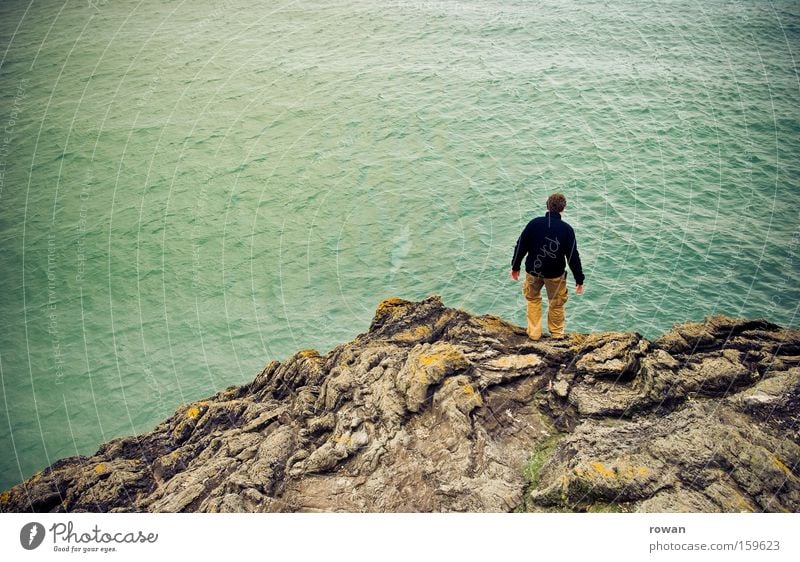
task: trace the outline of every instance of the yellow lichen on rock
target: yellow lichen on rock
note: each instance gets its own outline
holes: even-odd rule
[[[425,354],[418,357],[419,366],[439,370],[443,370],[450,366],[462,366],[466,364],[466,359],[462,351],[454,346],[449,344],[443,344],[434,346],[437,351]]]
[[[107,465],[104,463],[98,463],[94,468],[94,472],[97,474],[101,474],[107,471]]]
[[[429,366],[437,362],[440,362],[442,359],[441,355],[434,353],[435,354],[424,355],[419,358],[420,365],[425,366]]]
[[[398,341],[409,342],[419,341],[430,337],[432,333],[431,328],[427,326],[416,326],[408,330],[402,331],[394,335],[393,339]]]
[[[443,342],[438,342],[432,345],[423,344],[414,348],[410,353],[402,370],[398,375],[397,382],[398,389],[406,395],[406,405],[411,412],[418,412],[423,402],[427,399],[427,393],[430,385],[440,383],[447,377],[464,369],[469,365],[469,361],[459,348],[449,343]]]
[[[568,495],[569,485],[569,478],[565,475],[561,475],[559,478],[560,496],[561,504],[565,506],[568,505],[569,493]]]
[[[590,464],[594,470],[599,474],[604,477],[609,478],[614,478],[616,475],[614,471],[607,468],[600,462],[594,462]]]
[[[173,438],[178,439],[184,439],[193,431],[198,422],[198,420],[208,409],[208,401],[200,401],[184,409],[182,413],[180,407],[176,413],[178,417],[176,424],[172,431]]]
[[[739,493],[734,493],[732,496],[733,503],[738,507],[740,512],[746,512],[751,513],[755,511],[752,505]]]
[[[466,398],[467,406],[478,407],[483,406],[483,401],[480,394],[475,389],[471,384],[465,384],[463,388],[463,394]]]
[[[447,418],[453,423],[453,420],[457,419],[457,424],[461,424],[466,416],[474,409],[483,405],[483,402],[480,394],[470,382],[469,377],[463,374],[459,374],[446,379],[439,390],[434,395],[434,403],[438,409],[442,411]]]
[[[0,493],[0,504],[5,504],[9,502],[11,495],[8,491],[3,491],[5,492]]]
[[[395,308],[403,306],[408,304],[408,301],[397,297],[392,297],[382,300],[376,309],[376,315],[387,314],[393,313]]]
[[[353,444],[353,440],[352,436],[348,435],[340,435],[333,437],[333,439],[337,444],[351,445]]]
[[[580,478],[590,479],[598,478],[632,480],[646,477],[650,474],[650,470],[647,466],[633,465],[624,461],[620,461],[608,467],[603,463],[599,461],[594,461],[587,464],[573,468],[574,474]]]
[[[396,297],[391,297],[380,302],[376,309],[373,321],[373,323],[384,323],[393,319],[400,317],[407,308],[410,302]]]
[[[774,465],[780,470],[785,473],[788,477],[792,479],[797,480],[797,478],[787,466],[776,456],[772,456],[772,460]]]
[[[463,388],[463,393],[469,398],[467,399],[471,401],[478,407],[483,405],[483,402],[479,393],[475,390],[473,386],[467,383]]]

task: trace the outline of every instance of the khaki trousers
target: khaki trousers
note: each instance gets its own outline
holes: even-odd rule
[[[559,338],[564,336],[565,319],[564,306],[568,299],[566,274],[555,278],[547,278],[537,277],[527,272],[522,290],[527,302],[527,332],[530,338],[536,340],[540,339],[542,334],[541,324],[542,320],[542,300],[540,292],[543,285],[546,289],[548,300],[548,328],[552,337]]]

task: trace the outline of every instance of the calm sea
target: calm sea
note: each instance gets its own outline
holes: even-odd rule
[[[92,454],[105,439],[147,431],[182,404],[251,380],[264,364],[308,347],[326,351],[366,330],[378,301],[390,296],[418,299],[439,293],[447,305],[524,323],[524,302],[519,285],[507,279],[513,244],[527,220],[543,212],[547,194],[560,189],[569,199],[564,218],[575,227],[587,277],[586,292],[567,303],[568,331],[632,330],[654,338],[674,323],[718,313],[765,318],[796,327],[800,289],[800,6],[796,1],[705,1],[287,0],[91,0],[29,2],[4,0],[0,13],[0,490],[67,455]]]

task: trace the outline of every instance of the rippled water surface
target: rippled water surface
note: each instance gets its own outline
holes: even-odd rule
[[[0,172],[0,379],[0,488],[6,488],[63,456],[93,453],[100,441],[149,430],[179,405],[251,379],[265,363],[311,347],[325,351],[367,329],[377,302],[392,295],[413,299],[439,293],[448,305],[524,323],[521,287],[507,278],[513,243],[527,220],[542,212],[547,193],[561,189],[570,201],[564,217],[576,230],[587,277],[586,292],[567,304],[568,331],[633,330],[654,338],[674,323],[716,313],[762,317],[796,327],[800,288],[800,79],[800,8],[795,1],[638,1],[282,1],[222,0],[0,2]]]

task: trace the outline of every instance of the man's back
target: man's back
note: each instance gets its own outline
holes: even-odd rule
[[[548,211],[544,216],[536,217],[529,222],[518,239],[515,248],[512,266],[513,270],[519,271],[523,257],[527,255],[526,262],[526,270],[533,275],[548,278],[555,278],[564,274],[566,265],[568,262],[577,285],[583,285],[584,278],[574,232],[571,226],[561,219],[560,213]]]

